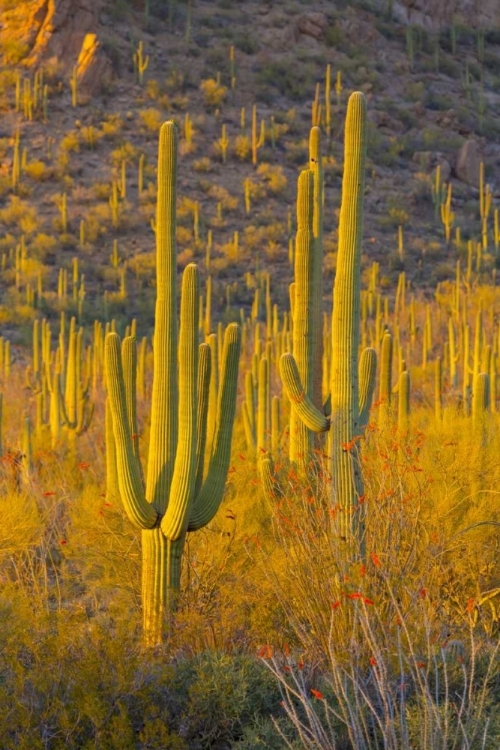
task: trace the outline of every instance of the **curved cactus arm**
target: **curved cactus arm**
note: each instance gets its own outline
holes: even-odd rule
[[[280,361],[280,373],[287,395],[291,402],[298,416],[306,427],[314,432],[325,432],[329,430],[330,424],[329,419],[316,408],[305,392],[301,382],[297,365],[292,354],[288,353],[281,356]]]
[[[367,348],[362,351],[360,358],[358,367],[359,375],[359,424],[361,428],[367,425],[372,402],[375,386],[377,363],[377,356],[376,351],[372,348]]]
[[[127,413],[125,391],[119,339],[118,334],[110,333],[106,336],[105,347],[105,362],[108,392],[113,420],[113,426],[115,438],[119,490],[126,514],[131,522],[140,529],[153,528],[157,523],[159,515],[155,507],[146,501],[141,475],[134,455]]]
[[[196,476],[194,494],[195,498],[201,489],[203,477],[207,432],[207,421],[211,372],[211,349],[208,344],[203,343],[199,345],[198,374],[198,414],[197,435],[196,458]]]
[[[197,415],[198,343],[199,299],[199,279],[197,265],[189,264],[183,273],[182,286],[180,326],[178,350],[179,354],[179,403],[178,407],[179,423],[179,435],[174,470],[167,509],[161,523],[161,531],[171,541],[177,541],[186,530],[195,487],[196,473]]]
[[[241,330],[239,325],[231,323],[225,331],[222,367],[217,415],[217,424],[209,467],[206,478],[199,493],[195,499],[189,520],[188,531],[194,531],[201,528],[211,521],[218,509],[221,502],[230,462],[231,443],[236,405],[238,370],[241,346]]]
[[[258,468],[260,475],[264,494],[267,500],[272,504],[284,496],[284,490],[275,470],[274,463],[271,457],[267,456],[258,461]]]
[[[94,404],[90,402],[88,394],[79,390],[79,396],[77,406],[78,420],[74,428],[77,436],[84,434],[89,429],[92,419],[94,411]]]

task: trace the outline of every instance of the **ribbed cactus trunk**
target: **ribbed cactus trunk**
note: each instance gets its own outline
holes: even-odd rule
[[[161,515],[165,512],[171,484],[177,443],[178,425],[177,332],[177,296],[176,273],[177,269],[176,246],[176,183],[177,161],[177,137],[173,126],[160,129],[156,221],[156,270],[157,294],[155,312],[153,381],[152,389],[150,450],[147,470],[146,499],[157,507]]]
[[[293,353],[304,392],[309,398],[313,398],[313,383],[314,321],[313,278],[315,242],[313,232],[314,175],[311,170],[303,170],[300,175],[298,181],[297,208],[297,229],[295,253],[295,272],[293,326]],[[313,435],[297,414],[297,411],[292,402],[290,420],[290,460],[305,472],[312,458]]]
[[[323,273],[323,170],[321,148],[321,132],[319,127],[315,126],[310,130],[309,149],[309,165],[313,174],[314,184],[313,215],[313,223],[312,228],[314,240],[314,248],[312,264],[312,326],[313,346],[312,365],[313,369],[312,400],[317,407],[321,409],[323,400],[322,387],[323,331],[322,332]]]
[[[336,527],[341,538],[362,540],[364,524],[364,504],[359,502],[363,494],[363,485],[357,453],[357,442],[352,443],[359,433],[358,358],[360,315],[360,272],[366,139],[366,103],[363,94],[355,93],[350,96],[347,112],[345,132],[345,150],[336,275],[335,279],[332,324],[331,411],[331,427],[329,437],[329,449],[333,499],[336,509]]]

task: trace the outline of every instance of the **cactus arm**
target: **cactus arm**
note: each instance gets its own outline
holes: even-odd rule
[[[273,461],[270,457],[263,457],[258,463],[258,467],[261,479],[264,494],[268,501],[273,504],[278,500],[283,497],[284,493],[283,488],[276,474]]]
[[[255,446],[256,441],[255,398],[254,379],[251,369],[245,375],[244,385],[245,387],[245,401],[250,432],[252,439],[248,446]]]
[[[383,420],[389,418],[391,407],[392,385],[392,370],[393,342],[392,335],[386,330],[382,339],[380,373],[380,385],[379,396],[381,403],[381,415]]]
[[[474,428],[484,426],[485,416],[489,408],[489,375],[486,373],[478,373],[474,382],[474,387],[472,405],[472,419]]]
[[[122,357],[124,380],[126,403],[127,413],[132,442],[134,456],[139,460],[139,441],[137,417],[136,398],[137,364],[137,350],[135,338],[128,336],[122,341]]]
[[[61,408],[63,401],[61,391],[61,375],[58,369],[56,369],[52,381],[52,385],[50,385],[50,380],[48,379],[50,394],[50,427],[52,448],[56,447],[61,435]],[[50,374],[48,366],[46,371]]]
[[[74,429],[77,436],[84,434],[89,428],[91,423],[94,411],[94,404],[89,401],[88,391],[83,391],[83,389],[79,389],[78,404],[77,402],[78,410],[78,421]]]
[[[293,355],[286,353],[280,359],[280,374],[288,397],[297,415],[308,429],[314,432],[327,432],[330,426],[330,422],[328,418],[317,409],[305,391],[301,381],[297,365]]]
[[[365,348],[361,354],[359,364],[359,424],[361,428],[367,424],[372,403],[375,386],[376,371],[377,365],[377,356],[376,351],[372,348]]]
[[[254,451],[256,447],[255,440],[255,436],[253,431],[247,402],[245,400],[242,404],[242,413],[245,436],[246,441],[248,450]]]
[[[65,396],[64,400],[65,404],[64,417],[65,421],[70,428],[75,428],[77,420],[77,335],[74,325],[74,319],[72,317],[69,337],[66,372],[65,385]]]
[[[198,374],[198,416],[197,433],[195,485],[194,496],[196,497],[199,492],[202,485],[207,433],[207,421],[211,372],[211,350],[209,344],[203,343],[199,345]]]
[[[116,455],[116,448],[113,427],[113,419],[111,409],[109,395],[105,403],[105,438],[106,460],[106,501],[114,501],[119,497],[118,478]]]
[[[267,450],[268,446],[269,425],[268,421],[269,413],[269,363],[267,357],[261,357],[259,364],[258,387],[257,431],[256,432],[256,446],[257,450],[263,451]]]
[[[230,324],[226,330],[224,340],[224,345],[216,430],[212,452],[206,479],[194,503],[189,520],[188,531],[194,531],[204,526],[211,521],[218,509],[222,498],[230,461],[230,455],[233,427],[236,405],[238,368],[241,346],[241,328],[236,324]]]
[[[159,138],[157,208],[156,221],[156,247],[157,293],[155,313],[154,364],[151,412],[150,444],[147,470],[146,497],[163,514],[166,510],[171,485],[177,446],[178,421],[177,332],[176,249],[176,175],[177,153],[177,130],[174,122],[166,122],[161,126]]]
[[[314,198],[314,176],[312,170],[303,170],[299,176],[297,186],[297,227],[294,263],[294,273],[295,279],[293,299],[293,354],[305,395],[311,400],[313,395],[314,312],[313,285],[315,243],[313,232]],[[290,417],[290,460],[304,470],[309,465],[312,454],[312,435],[295,409],[294,401],[292,399]]]
[[[398,429],[400,432],[404,432],[408,425],[410,413],[410,375],[409,371],[405,370],[400,373],[398,384]]]
[[[105,362],[107,377],[107,385],[113,419],[113,426],[115,438],[119,489],[125,511],[130,521],[137,527],[142,529],[153,528],[158,522],[158,512],[155,507],[146,501],[139,468],[134,456],[126,405],[126,400],[119,339],[118,334],[110,333],[106,336],[105,347]]]
[[[185,532],[188,521],[190,507],[193,499],[196,477],[197,413],[198,345],[199,295],[199,280],[197,267],[193,264],[189,264],[184,271],[182,285],[180,329],[178,349],[179,353],[179,380],[180,384],[178,412],[179,420],[179,437],[168,506],[161,523],[161,531],[171,541],[177,541]]]

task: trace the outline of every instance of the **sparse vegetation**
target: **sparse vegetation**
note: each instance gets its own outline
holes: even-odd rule
[[[498,477],[500,207],[498,203],[500,32],[451,25],[439,34],[394,22],[389,9],[361,0],[325,8],[281,0],[265,6],[232,2],[105,2],[104,51],[112,51],[115,79],[100,93],[85,94],[74,67],[53,59],[42,72],[20,65],[29,48],[21,26],[28,2],[0,1],[0,106],[2,117],[0,183],[0,509],[4,518],[0,535],[0,747],[112,749],[373,750],[487,750],[500,746],[500,601]],[[202,290],[191,308],[190,337],[210,351],[212,370],[205,383],[207,445],[214,433],[222,326],[241,324],[242,350],[234,431],[221,510],[205,524],[187,512],[198,532],[181,538],[183,561],[168,615],[142,647],[141,586],[152,566],[140,556],[144,541],[123,506],[123,455],[115,472],[113,421],[106,412],[105,334],[137,339],[136,386],[125,376],[127,402],[117,442],[130,440],[126,463],[142,488],[137,458],[152,463],[162,434],[151,417],[155,300],[158,290],[155,241],[166,229],[156,207],[157,135],[166,118],[176,122],[180,143],[175,233],[168,224],[169,239],[177,243],[177,270],[196,262]],[[340,356],[332,328],[332,289],[345,270],[341,247],[360,229],[339,230],[345,115],[349,96],[359,87],[368,101],[366,174],[359,299],[352,316],[338,290],[333,312],[359,329],[360,392],[374,391],[371,409],[358,403],[351,433],[341,433],[329,421],[343,396],[331,381]],[[329,433],[329,443],[297,424],[302,415]],[[459,151],[473,140],[476,154],[460,166]],[[281,383],[292,351],[297,365],[284,376],[293,407]],[[354,493],[341,468],[358,471]],[[178,543],[164,521],[165,546]],[[322,273],[313,277],[313,247]],[[295,212],[299,172],[302,196]],[[199,468],[205,448],[197,444]]]

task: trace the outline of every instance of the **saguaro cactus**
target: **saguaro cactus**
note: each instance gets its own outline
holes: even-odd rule
[[[373,393],[373,382],[364,385],[360,398],[358,379],[358,359],[360,316],[360,272],[366,137],[366,102],[363,93],[356,92],[349,98],[345,132],[345,155],[339,230],[339,237],[332,323],[330,410],[328,451],[331,477],[331,501],[335,514],[335,531],[341,539],[362,541],[363,536],[364,518],[363,487],[358,457],[357,446],[362,420],[367,417],[367,395]],[[329,426],[323,414],[315,407],[300,380],[298,369],[291,355],[283,355],[280,362],[282,379],[298,415],[311,430],[323,430]],[[372,366],[366,369],[370,380],[374,377],[374,353],[370,353],[368,361]]]
[[[232,323],[225,332],[216,423],[208,469],[203,482],[210,367],[210,347],[205,344],[198,346],[199,292],[198,270],[194,264],[188,265],[183,276],[179,334],[177,328],[176,260],[175,230],[177,133],[174,123],[166,122],[160,130],[158,172],[158,195],[156,225],[156,243],[157,295],[155,315],[154,358],[150,442],[145,488],[131,430],[134,381],[130,376],[125,381],[118,335],[111,333],[106,337],[106,372],[116,449],[119,491],[127,514],[132,523],[142,530],[143,571],[142,578],[143,619],[145,642],[151,646],[161,642],[166,613],[174,609],[180,586],[180,564],[187,532],[199,529],[213,518],[221,502],[228,469],[236,400],[237,372],[241,340],[240,327]],[[127,359],[133,364],[134,356]]]

